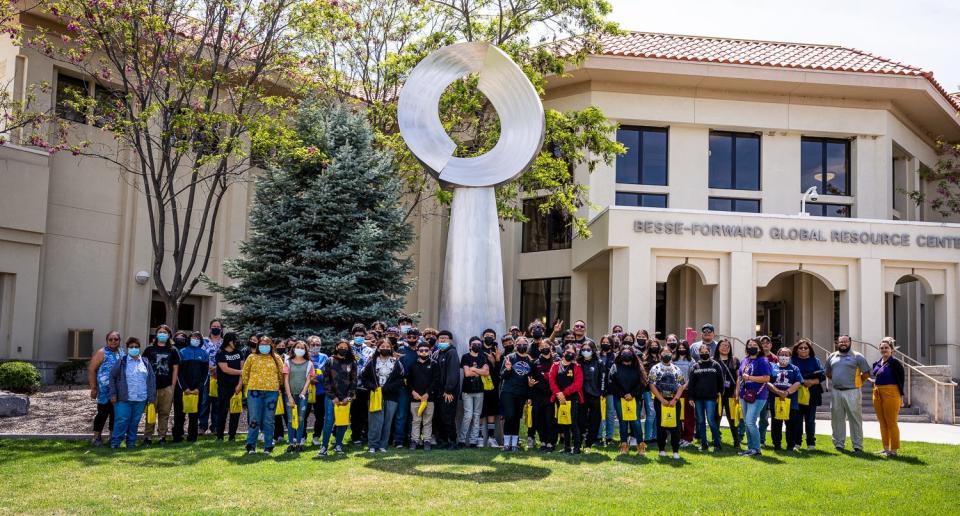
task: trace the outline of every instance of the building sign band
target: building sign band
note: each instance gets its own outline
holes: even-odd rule
[[[768,238],[775,240],[844,243],[859,245],[877,245],[899,247],[909,247],[914,245],[918,247],[960,249],[960,237],[948,237],[933,235],[920,235],[915,237],[906,233],[875,232],[861,231],[773,227],[768,230]],[[708,237],[720,237],[762,239],[766,232],[761,226],[701,223],[688,223],[677,221],[653,221],[635,220],[634,231],[638,233],[688,235]]]

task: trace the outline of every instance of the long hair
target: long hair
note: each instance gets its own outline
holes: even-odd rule
[[[614,359],[614,364],[619,368],[624,367],[632,367],[636,370],[642,383],[646,385],[647,379],[646,369],[642,363],[641,357],[633,346],[624,345]],[[632,364],[630,366],[626,366],[624,363],[623,353],[628,350],[633,352]]]

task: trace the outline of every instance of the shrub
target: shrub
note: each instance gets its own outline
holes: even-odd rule
[[[27,362],[17,361],[12,361],[0,364],[0,389],[15,392],[28,394],[37,391],[40,386],[41,377],[39,372],[33,364]]]
[[[72,359],[57,366],[54,371],[55,381],[58,384],[75,384],[82,383],[85,378],[84,374],[87,368],[88,360]]]

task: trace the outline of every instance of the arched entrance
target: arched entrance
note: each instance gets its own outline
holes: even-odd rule
[[[775,349],[783,345],[791,345],[801,337],[811,338],[821,346],[829,348],[835,337],[839,332],[839,292],[832,290],[822,279],[811,273],[799,269],[778,274],[764,286],[757,288],[756,309],[756,332],[760,335],[769,335],[774,342]]]
[[[714,319],[714,297],[715,285],[706,285],[700,270],[690,265],[679,265],[672,269],[667,277],[667,281],[657,284],[657,292],[656,329],[661,339],[674,332],[683,340],[686,328],[699,329],[700,324]]]
[[[934,342],[936,326],[936,300],[929,285],[923,278],[912,275],[905,275],[898,279],[892,292],[886,292],[886,317],[885,334],[895,337],[899,350],[925,364],[934,364],[931,347]]]

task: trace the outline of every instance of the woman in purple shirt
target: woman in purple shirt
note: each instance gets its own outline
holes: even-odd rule
[[[904,390],[905,373],[902,363],[897,359],[893,357],[895,342],[892,337],[885,337],[879,346],[881,357],[872,367],[872,380],[874,384],[872,399],[875,410],[880,426],[883,449],[879,454],[886,456],[896,456],[900,447],[899,430],[897,420]]]
[[[748,449],[737,454],[744,456],[751,456],[760,455],[760,433],[758,425],[758,421],[768,396],[767,384],[771,375],[771,367],[766,358],[760,356],[760,347],[757,339],[750,338],[746,343],[746,352],[747,356],[741,363],[736,387],[737,397],[741,399],[746,427]]]

